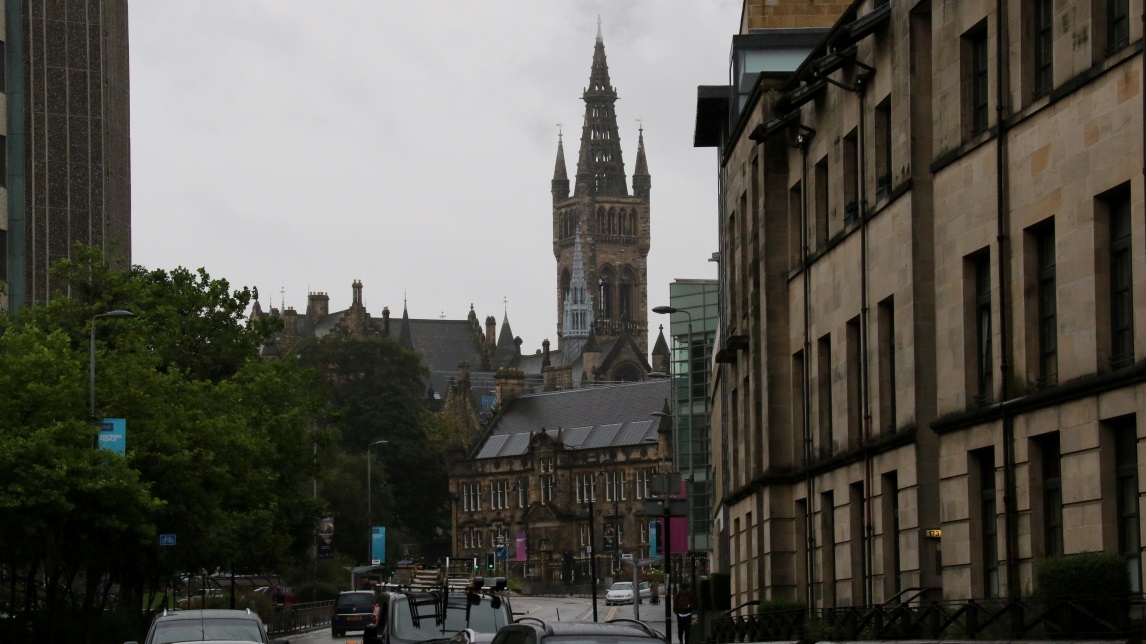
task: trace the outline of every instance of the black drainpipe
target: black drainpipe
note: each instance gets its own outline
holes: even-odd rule
[[[810,294],[808,232],[808,146],[810,141],[808,135],[801,132],[798,136],[802,162],[801,177],[801,258],[804,299],[803,324],[804,328],[803,355],[803,387],[802,406],[804,437],[804,446],[807,500],[805,512],[805,536],[806,540],[805,553],[806,604],[810,610],[814,605],[814,554],[815,540],[813,525],[814,482],[811,467],[813,450],[811,434],[810,393],[810,311],[809,298]]]
[[[1000,336],[1000,402],[1005,403],[1011,395],[1009,391],[1011,342],[1007,321],[1008,306],[1006,268],[1010,258],[1008,232],[1009,225],[1007,169],[1007,120],[1009,116],[1006,76],[1007,62],[1006,32],[1007,23],[1003,0],[996,0],[996,51],[997,69],[996,73],[997,97],[996,117],[997,123],[996,153],[997,175],[997,247]],[[1019,587],[1017,553],[1017,525],[1014,434],[1013,419],[1003,404],[1001,419],[1003,432],[1005,540],[1007,595],[1012,600],[1019,598]]]

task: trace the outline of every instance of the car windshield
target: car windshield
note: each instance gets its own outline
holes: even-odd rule
[[[613,584],[610,588],[610,590],[617,591],[632,591],[632,582],[618,582]]]
[[[395,601],[393,631],[397,637],[404,640],[417,641],[438,638],[456,633],[468,627],[478,633],[494,633],[502,626],[509,623],[507,605],[503,604],[498,608],[492,608],[488,600],[483,600],[480,604],[470,605],[468,612],[466,606],[451,603],[446,613],[444,623],[439,623],[434,616],[424,616],[415,624],[408,602],[404,600]]]
[[[189,619],[179,619],[157,623],[152,644],[171,644],[183,642],[218,641],[233,641],[250,642],[262,644],[265,640],[256,622],[246,619],[206,618],[201,620]]]
[[[339,613],[360,613],[371,612],[376,601],[373,593],[360,593],[362,594],[343,595],[338,598],[336,605],[336,611]]]

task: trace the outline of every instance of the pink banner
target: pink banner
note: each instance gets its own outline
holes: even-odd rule
[[[525,533],[520,532],[516,534],[515,543],[516,561],[521,562],[527,561],[527,554]]]

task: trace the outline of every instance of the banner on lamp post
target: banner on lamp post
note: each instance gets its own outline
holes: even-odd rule
[[[321,559],[330,559],[334,557],[333,546],[334,522],[332,517],[324,517],[319,523],[316,558]]]
[[[100,448],[117,453],[121,456],[125,456],[126,440],[126,420],[122,418],[105,418],[100,422],[99,429],[99,444]]]
[[[528,558],[527,549],[526,537],[524,532],[517,532],[515,538],[515,557],[516,561],[521,562],[527,561]]]
[[[372,565],[376,565],[385,564],[385,527],[376,526],[371,528],[371,560]]]

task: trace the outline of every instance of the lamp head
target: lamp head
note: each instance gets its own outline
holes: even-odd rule
[[[653,307],[652,311],[659,314],[670,314],[675,313],[679,311],[676,307],[665,305]]]
[[[124,318],[130,318],[135,317],[133,313],[127,310],[117,309],[105,313],[96,315],[95,317],[111,318],[115,318],[119,319]]]

